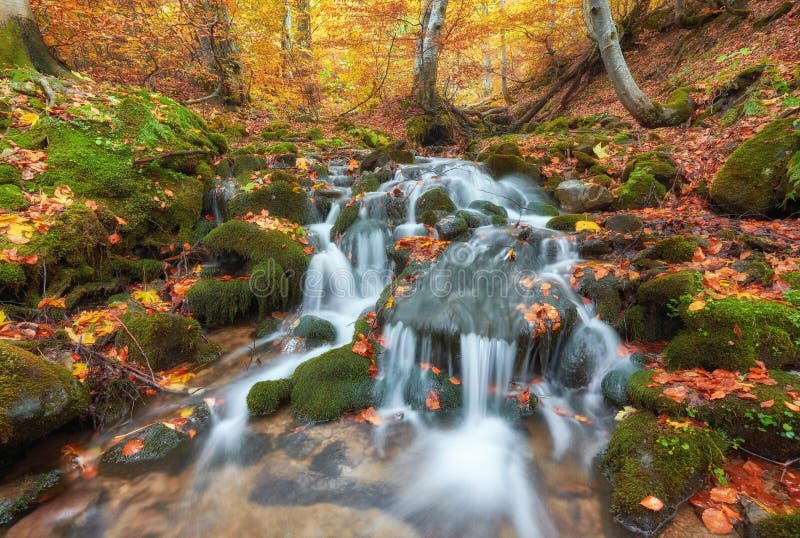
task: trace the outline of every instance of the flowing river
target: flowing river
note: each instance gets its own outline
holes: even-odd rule
[[[317,249],[309,267],[302,312],[329,320],[338,331],[335,344],[297,353],[283,329],[252,343],[250,327],[232,328],[211,335],[229,351],[222,361],[202,372],[191,384],[206,386],[202,392],[179,402],[167,397],[135,419],[91,441],[94,447],[192,403],[210,402],[213,416],[209,433],[197,439],[195,452],[168,470],[125,478],[95,477],[70,481],[66,491],[13,526],[7,536],[388,536],[520,536],[627,536],[609,517],[607,488],[593,465],[613,429],[613,411],[604,403],[599,387],[604,374],[626,360],[616,333],[595,317],[593,307],[573,292],[569,277],[579,256],[570,239],[543,227],[549,217],[536,215],[545,198],[531,180],[509,177],[497,182],[473,162],[421,158],[417,164],[399,167],[393,180],[359,199],[359,218],[337,242],[330,237],[333,224],[351,195],[345,166],[332,165],[330,182],[341,194],[324,221],[308,226]],[[458,208],[485,220],[474,204],[487,201],[506,209],[510,226],[479,226],[468,240],[453,243],[418,281],[415,290],[383,314],[385,350],[379,360],[380,426],[347,420],[311,426],[296,422],[287,408],[267,418],[250,419],[244,399],[254,382],[288,377],[301,362],[351,341],[357,318],[373,308],[396,270],[387,250],[399,238],[427,234],[414,215],[417,199],[432,187],[444,189]],[[420,365],[429,365],[460,381],[462,410],[438,415],[419,411],[431,384]],[[545,294],[555,299],[565,328],[532,333],[522,314]],[[539,400],[535,411],[521,416],[514,404],[527,389]],[[389,202],[401,192],[408,207],[398,219]],[[43,447],[26,464],[34,466],[58,449]]]

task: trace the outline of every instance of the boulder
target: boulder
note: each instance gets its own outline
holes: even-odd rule
[[[69,370],[16,346],[0,341],[0,467],[9,462],[12,454],[23,447],[83,415],[88,412],[89,396],[84,386],[73,377]]]
[[[450,241],[464,237],[469,231],[469,226],[466,220],[460,216],[450,215],[439,220],[434,227],[440,240]]]
[[[407,149],[404,141],[397,141],[376,150],[368,154],[361,163],[361,170],[371,172],[388,164],[393,162],[401,164],[412,164],[414,161],[414,156],[412,152]]]
[[[612,194],[609,190],[602,186],[576,180],[574,181],[563,181],[556,189],[556,196],[563,210],[569,213],[580,213],[604,209],[611,205],[614,199]]]
[[[27,513],[31,511],[45,498],[47,494],[59,485],[62,475],[61,471],[56,470],[36,475],[27,475],[13,481],[0,486],[0,528],[10,526]]]
[[[109,476],[135,476],[144,472],[167,469],[173,465],[180,466],[183,462],[190,446],[190,436],[183,432],[159,422],[155,423],[125,437],[101,455],[99,462],[99,473]]]
[[[335,341],[337,334],[336,330],[331,322],[320,317],[309,315],[305,315],[300,318],[292,334],[306,339],[306,342],[309,347],[314,347]]]

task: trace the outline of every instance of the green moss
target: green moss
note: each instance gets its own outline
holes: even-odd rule
[[[591,221],[592,219],[588,215],[582,214],[566,214],[551,218],[546,224],[546,227],[554,230],[566,232],[574,232],[576,224],[581,221]]]
[[[196,362],[203,364],[208,364],[216,362],[222,357],[223,349],[221,345],[215,342],[201,342],[198,346],[196,357]]]
[[[756,360],[762,360],[769,368],[784,368],[797,363],[800,352],[796,343],[800,341],[800,311],[790,306],[776,302],[747,299],[726,298],[722,300],[708,302],[704,308],[695,312],[681,309],[681,315],[687,326],[687,331],[671,342],[665,351],[668,364],[674,368],[690,368],[701,365],[707,369],[722,368],[743,371],[754,365]]]
[[[800,414],[789,410],[782,404],[793,400],[788,391],[797,391],[800,387],[800,377],[785,372],[770,370],[770,377],[776,381],[777,385],[752,384],[751,393],[757,397],[753,400],[740,398],[734,393],[720,399],[712,400],[698,396],[693,389],[688,389],[688,396],[681,405],[663,395],[663,387],[652,382],[653,371],[644,370],[634,374],[628,384],[628,393],[633,406],[648,410],[658,415],[663,413],[675,417],[689,416],[708,423],[711,427],[722,432],[730,439],[741,439],[746,449],[759,455],[778,461],[785,461],[792,458],[797,452],[797,437],[800,433]],[[774,406],[761,408],[761,402],[774,400]]]
[[[227,153],[230,149],[228,142],[226,138],[223,134],[219,133],[209,133],[208,138],[214,145],[216,149],[219,154],[223,154]]]
[[[749,259],[747,260],[740,260],[732,264],[732,269],[744,274],[748,275],[749,279],[753,281],[757,281],[765,285],[769,285],[772,283],[774,272],[770,264],[760,260]]]
[[[269,146],[265,149],[267,153],[273,155],[288,155],[286,154],[296,155],[298,152],[298,148],[294,143],[288,142],[284,142]]]
[[[282,404],[290,401],[293,385],[292,380],[287,379],[276,380],[259,382],[253,385],[247,395],[247,406],[250,414],[256,416],[269,415],[277,411]]]
[[[28,207],[28,203],[22,194],[22,191],[19,186],[12,184],[0,185],[0,208],[10,212],[15,212],[23,210]]]
[[[427,191],[418,198],[415,208],[417,216],[426,211],[443,211],[449,213],[455,211],[456,207],[445,190],[440,188],[435,188]]]
[[[570,130],[569,123],[566,117],[561,116],[550,121],[537,125],[534,131],[538,134],[559,133],[565,133]]]
[[[783,3],[774,11],[758,19],[753,22],[753,28],[757,30],[761,29],[790,12],[794,4],[789,1]]]
[[[668,189],[670,189],[674,187],[678,178],[678,171],[674,163],[668,154],[661,152],[649,152],[634,156],[629,159],[623,172],[622,179],[623,182],[628,181],[632,174],[638,170],[651,175]]]
[[[306,338],[308,342],[311,346],[334,342],[337,336],[336,330],[330,322],[324,319],[314,316],[306,315],[301,317],[297,326],[293,331],[293,335]]]
[[[781,276],[781,280],[788,283],[793,289],[800,290],[800,271],[792,271],[794,272],[787,273]]]
[[[244,216],[250,212],[258,214],[265,209],[269,211],[270,216],[284,218],[296,223],[302,223],[307,220],[308,196],[305,191],[298,184],[274,179],[268,186],[248,192],[242,192],[230,200],[228,207],[232,216]]]
[[[12,452],[79,417],[88,412],[89,396],[83,385],[74,378],[69,370],[58,364],[50,362],[19,347],[0,341],[0,468],[8,462],[7,457]]]
[[[791,514],[770,515],[754,523],[751,528],[753,538],[795,538],[800,535],[800,512],[796,512]],[[788,2],[785,4],[791,8],[792,3]]]
[[[631,174],[630,179],[613,192],[617,197],[613,205],[614,210],[641,209],[648,207],[656,207],[661,204],[667,193],[666,188],[662,184],[657,181],[653,175],[643,171],[642,169],[637,169]]]
[[[370,172],[394,162],[400,164],[413,164],[415,159],[413,153],[407,149],[404,142],[398,141],[377,149],[372,152],[363,159],[359,168],[365,172]]]
[[[103,269],[104,274],[131,282],[150,282],[164,276],[164,262],[153,259],[146,259],[134,260],[126,258],[114,258],[109,260]]]
[[[381,182],[379,176],[376,174],[365,174],[354,181],[352,188],[352,192],[354,196],[364,193],[374,192],[379,189]]]
[[[314,422],[321,422],[335,420],[349,412],[355,412],[370,406],[373,400],[372,391],[373,382],[369,374],[370,361],[352,352],[348,344],[307,361],[298,367],[292,377],[294,384],[291,397],[293,410],[302,419]]]
[[[309,258],[301,244],[291,239],[288,235],[274,231],[263,231],[243,221],[230,221],[216,228],[205,237],[202,242],[208,249],[211,256],[218,259],[222,258],[237,257],[247,263],[258,264],[271,260],[284,269],[292,282],[301,280],[308,266]]]
[[[654,103],[659,118],[658,125],[649,125],[645,121],[645,127],[656,127],[675,126],[687,122],[693,115],[695,108],[691,98],[689,88],[678,88],[669,95],[667,101],[663,103]]]
[[[446,112],[435,114],[425,114],[414,117],[409,120],[406,127],[406,137],[414,142],[417,146],[435,146],[448,145],[452,143],[455,126],[453,120]]]
[[[0,67],[33,67],[27,52],[22,28],[21,28],[16,20],[10,18],[0,29]]]
[[[793,129],[793,119],[780,119],[770,123],[761,131],[736,149],[719,172],[710,190],[711,198],[723,212],[736,215],[769,215],[778,212],[791,188],[787,180],[788,164],[792,155],[800,149],[800,131]]]
[[[489,216],[497,216],[506,219],[508,218],[508,213],[506,209],[501,206],[485,200],[477,200],[470,203],[469,208],[479,211]]]
[[[541,176],[539,168],[516,155],[510,155],[493,153],[489,155],[484,161],[494,177],[499,179],[507,175],[516,174],[528,176],[538,180]]]
[[[662,240],[656,243],[652,249],[648,252],[647,257],[651,259],[657,259],[672,263],[681,263],[691,261],[698,247],[698,243],[695,238],[676,235]]]
[[[4,295],[8,293],[14,296],[26,285],[26,275],[21,264],[9,262],[0,263],[0,294]]]
[[[245,280],[234,279],[229,281],[207,280],[199,282],[190,288],[186,295],[191,310],[195,317],[207,326],[224,326],[251,317],[254,313],[255,297],[251,291],[249,281]]]
[[[580,290],[581,294],[592,299],[595,305],[595,309],[600,319],[609,323],[614,323],[618,320],[622,307],[622,292],[623,284],[617,277],[610,275],[600,280],[595,279],[593,270],[587,269],[584,276],[580,280]]]
[[[613,434],[603,461],[613,483],[612,511],[626,526],[648,534],[655,531],[674,514],[676,507],[703,481],[710,465],[722,465],[728,444],[723,438],[712,431],[691,426],[676,429],[668,425],[660,425],[655,415],[638,411],[618,424]],[[655,496],[664,502],[665,508],[658,512],[650,511],[639,503],[648,496]]]
[[[189,446],[189,437],[175,429],[159,422],[151,425],[140,431],[125,437],[100,457],[98,468],[101,474],[112,476],[136,476],[143,473],[160,469],[167,469],[171,463],[177,463],[185,454]],[[126,453],[124,447],[131,441],[142,441],[142,449],[132,454]]]
[[[640,303],[654,305],[662,309],[675,308],[680,300],[687,297],[691,298],[700,291],[702,278],[701,273],[687,270],[669,274],[647,281],[638,288],[637,296]]]
[[[14,167],[4,163],[0,163],[0,185],[18,185],[22,182],[21,176],[21,171]]]
[[[129,350],[129,359],[143,365],[148,364],[155,371],[167,370],[185,361],[190,361],[195,358],[200,336],[200,325],[196,320],[182,316],[164,313],[156,313],[146,316],[139,316],[125,315],[122,320],[129,331],[121,330],[117,336],[117,346],[127,346]]]
[[[332,233],[337,234],[342,234],[359,219],[359,208],[355,205],[347,206],[342,209],[336,220],[332,229]]]
[[[28,475],[16,480],[10,484],[5,484],[0,495],[0,528],[7,527],[29,512],[35,509],[39,502],[45,500],[48,492],[58,486],[61,481],[62,474],[61,470],[55,470],[37,475]]]

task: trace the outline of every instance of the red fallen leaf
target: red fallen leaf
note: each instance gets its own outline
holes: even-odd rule
[[[356,416],[355,421],[359,423],[368,423],[377,426],[381,424],[381,417],[377,413],[373,406],[363,410]]]
[[[705,510],[707,508],[714,507],[715,505],[710,496],[709,492],[705,491],[699,491],[689,498],[689,503],[693,506],[701,510]]]
[[[358,334],[359,340],[352,346],[351,350],[355,353],[369,359],[372,359],[374,352],[372,346],[367,339],[363,334]]]
[[[118,224],[122,226],[123,226],[127,224],[127,221],[123,218],[116,215],[115,214],[115,219]]]
[[[115,234],[111,234],[108,238],[110,244],[113,245],[119,244],[121,240],[121,236],[117,233],[113,233]]]
[[[737,325],[735,325],[733,329],[733,331],[737,337],[740,342],[743,338],[743,334],[741,328]]]
[[[737,396],[741,399],[753,400],[757,400],[758,398],[754,394],[748,393],[737,393]]]
[[[715,390],[709,397],[710,400],[716,400],[725,398],[727,395],[726,391],[720,390]]]
[[[736,488],[730,487],[716,487],[711,489],[710,494],[710,498],[714,501],[730,504],[733,504],[737,502],[738,492]]]
[[[439,394],[432,390],[428,393],[425,404],[428,409],[432,411],[439,410],[440,408],[440,398]]]
[[[98,205],[95,201],[91,200],[86,200],[83,204],[94,211],[96,211],[97,210],[99,206]]]
[[[378,369],[376,364],[372,363],[369,368],[368,372],[371,378],[373,378],[373,379],[378,377]]]
[[[667,397],[675,402],[680,404],[686,399],[688,395],[688,391],[685,386],[679,385],[680,386],[672,387],[668,388],[663,391],[663,395]]]
[[[786,401],[783,402],[786,407],[792,411],[796,412],[800,412],[800,406],[796,405],[793,403]]]
[[[706,258],[704,253],[701,247],[697,247],[697,248],[693,255],[693,262],[697,262],[698,263],[704,261]]]
[[[431,366],[431,370],[433,374],[437,375],[441,374],[441,369],[437,368],[439,367]]]
[[[763,468],[759,465],[751,460],[748,460],[742,467],[746,472],[752,476],[761,477],[763,472]]]
[[[454,385],[460,385],[461,383],[461,382],[458,378],[452,377],[450,377],[449,380],[450,383]]]
[[[774,406],[775,400],[773,399],[774,400],[769,400],[761,402],[760,405],[761,408],[770,408]]]
[[[130,457],[140,452],[144,447],[144,439],[140,438],[137,438],[127,442],[123,447],[121,452],[122,456],[126,457]]]
[[[738,510],[734,508],[727,505],[722,505],[722,510],[725,515],[730,519],[734,519],[738,521],[743,521],[742,517]]]
[[[724,535],[733,531],[733,526],[730,521],[728,516],[721,510],[716,508],[709,508],[703,511],[702,516],[703,523],[711,533],[719,535]]]
[[[664,503],[659,498],[652,496],[647,496],[639,503],[646,508],[652,511],[657,512],[664,508]]]

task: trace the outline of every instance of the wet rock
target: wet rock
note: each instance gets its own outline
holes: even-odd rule
[[[450,241],[462,238],[469,233],[469,227],[465,219],[454,215],[452,216],[447,216],[439,220],[434,227],[440,240],[445,240]]]
[[[664,152],[648,152],[631,157],[628,161],[622,175],[622,182],[628,181],[636,171],[643,172],[652,175],[654,179],[664,186],[668,190],[675,187],[679,179],[679,175],[676,164],[668,154]]]
[[[578,247],[580,256],[587,259],[598,258],[605,256],[613,252],[613,248],[608,239],[593,237],[588,237],[579,241]]]
[[[27,445],[83,415],[88,411],[89,398],[85,388],[66,368],[20,348],[0,341],[0,468],[11,462],[13,454]]]
[[[148,365],[155,371],[165,370],[173,367],[182,362],[195,359],[200,341],[201,332],[200,325],[196,320],[178,315],[166,313],[158,313],[147,316],[136,317],[128,315],[122,319],[129,331],[119,331],[117,343],[120,347],[127,346],[130,351],[129,359],[143,365]]]
[[[361,170],[370,172],[382,167],[393,162],[401,164],[412,164],[414,161],[414,156],[412,152],[408,150],[404,141],[397,141],[376,150],[367,155],[360,164]]]
[[[274,413],[284,403],[288,402],[291,396],[292,384],[291,380],[287,379],[258,382],[252,386],[247,396],[247,407],[251,415],[268,415]]]
[[[556,190],[556,196],[563,210],[570,213],[580,213],[604,209],[611,205],[613,201],[613,195],[609,190],[602,186],[581,181],[565,181],[560,183]]]
[[[238,155],[232,159],[230,174],[235,177],[243,177],[255,171],[266,169],[268,165],[266,159],[257,155]],[[221,177],[226,177],[226,175],[221,175]]]
[[[190,437],[185,434],[162,423],[154,423],[142,430],[129,435],[102,454],[99,463],[99,473],[109,476],[131,476],[156,470],[166,470],[177,467],[186,462],[184,457],[188,452]]]
[[[608,372],[603,378],[601,385],[602,394],[606,401],[615,406],[622,407],[628,404],[628,397],[627,388],[628,382],[633,374],[637,371],[642,370],[641,366],[630,361],[626,360],[621,363]]]
[[[453,212],[457,208],[445,190],[441,188],[435,188],[429,190],[422,194],[416,202],[415,208],[418,219],[425,211],[438,211]]]
[[[473,229],[489,225],[493,223],[493,219],[484,213],[477,210],[461,210],[456,212],[455,216],[464,220],[468,224],[469,229]],[[506,222],[504,218],[502,222]]]
[[[770,265],[764,261],[760,260],[749,260],[739,260],[733,263],[731,268],[741,273],[748,275],[748,279],[742,285],[748,285],[759,281],[761,284],[768,285],[772,282],[774,271]]]
[[[59,485],[62,475],[61,471],[55,470],[43,474],[26,476],[0,486],[0,528],[9,526],[27,513],[31,511],[54,489]]]
[[[336,341],[336,330],[331,322],[319,317],[311,315],[305,315],[299,319],[297,327],[294,328],[293,335],[301,337],[306,339],[307,347],[312,348]]]

